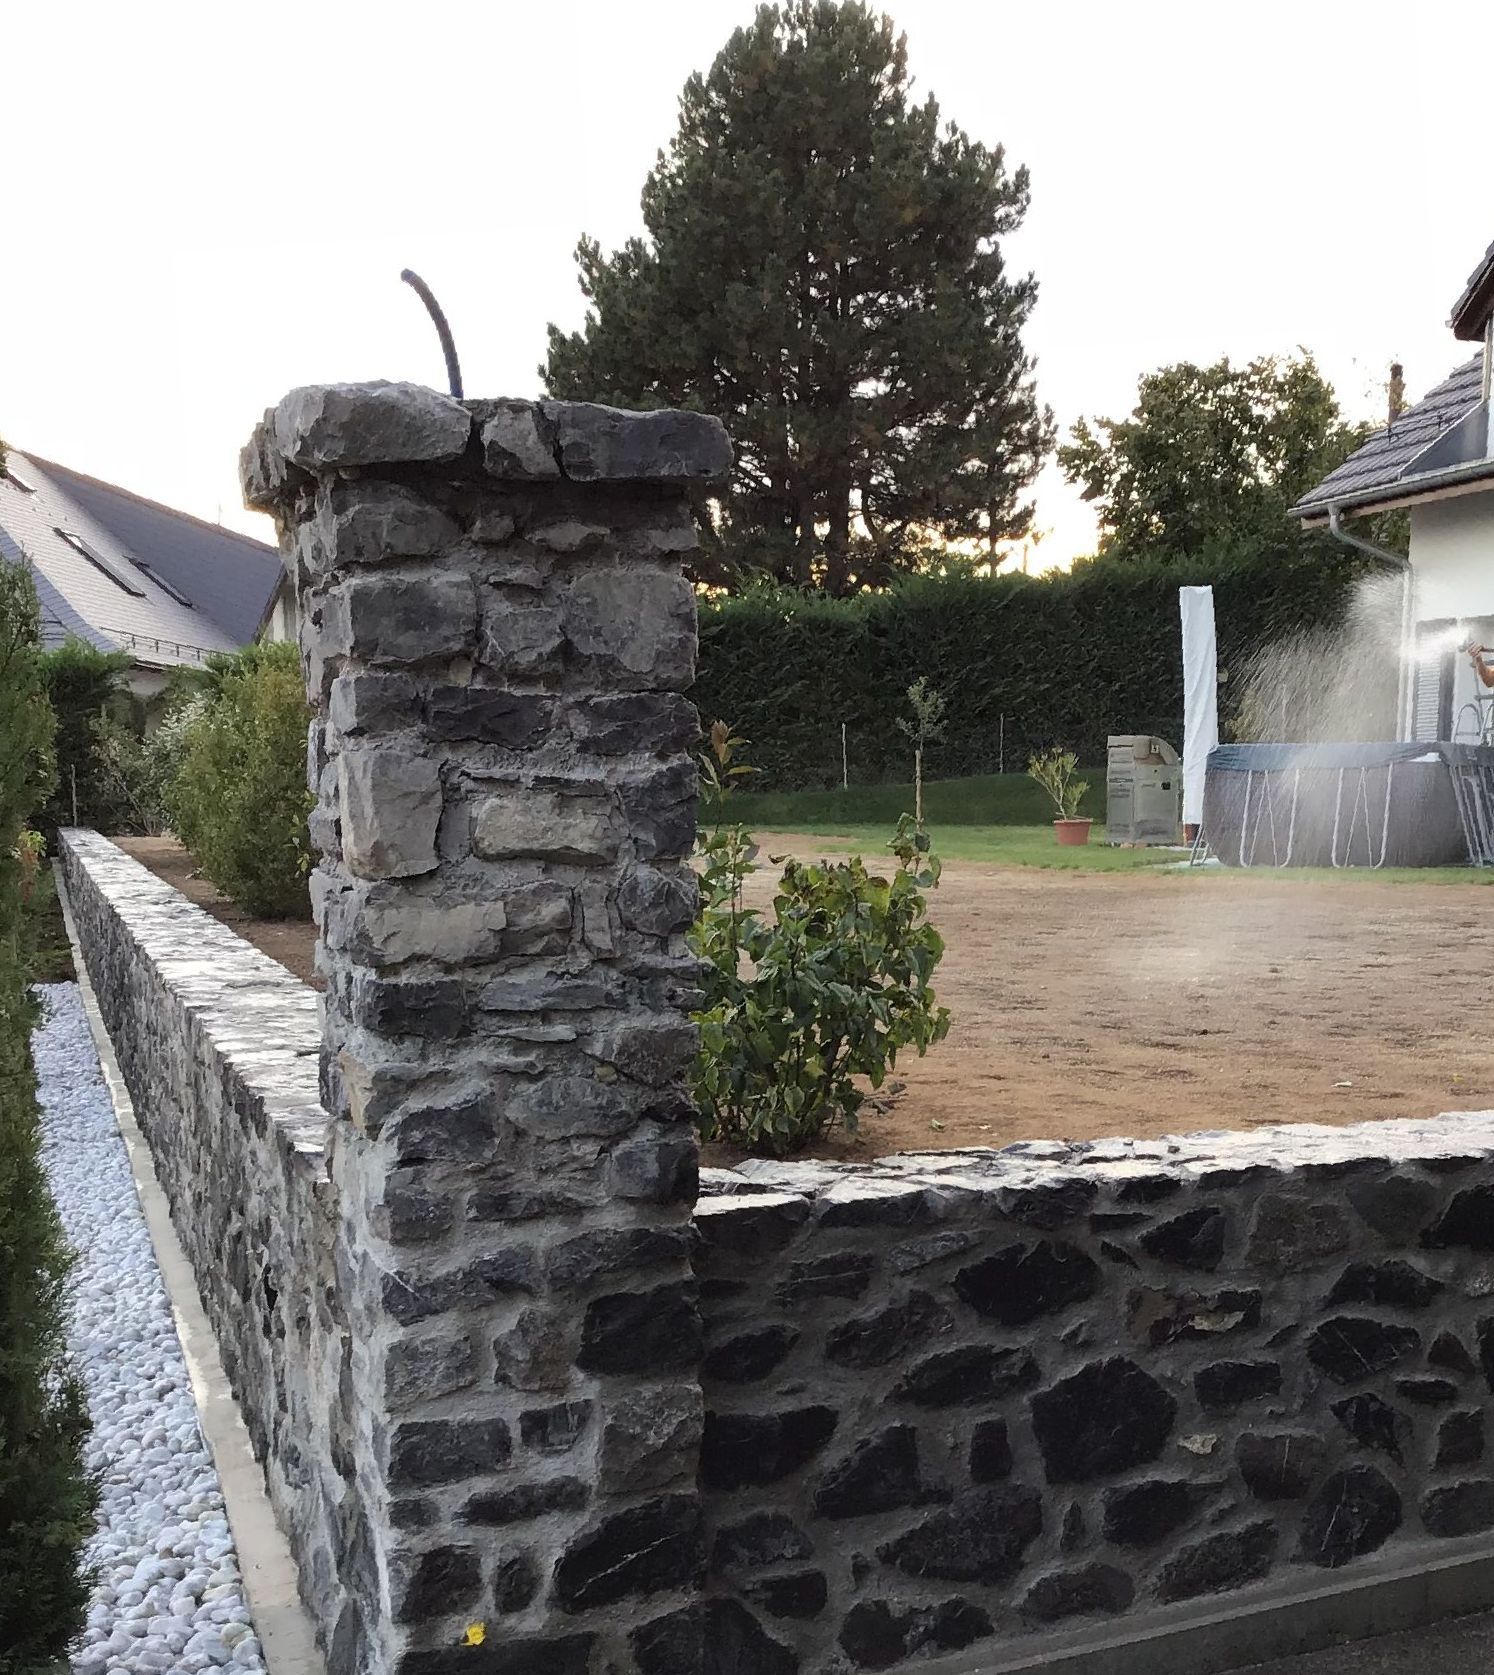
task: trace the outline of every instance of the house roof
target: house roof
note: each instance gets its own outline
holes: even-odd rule
[[[1386,429],[1377,432],[1291,509],[1294,515],[1307,519],[1325,519],[1332,505],[1344,510],[1395,503],[1439,486],[1455,476],[1460,481],[1494,476],[1494,459],[1456,460],[1456,449],[1437,450],[1434,446],[1480,409],[1482,396],[1482,358],[1480,354],[1461,366]]]
[[[1455,337],[1465,341],[1480,341],[1484,336],[1490,314],[1494,311],[1494,243],[1491,243],[1478,266],[1470,276],[1463,292],[1454,306],[1450,321]]]
[[[24,556],[31,564],[42,609],[44,639],[55,644],[71,634],[103,648],[124,648],[139,663],[162,667],[199,662],[207,652],[233,650],[252,639],[282,569],[277,552],[269,546],[13,448],[7,458],[24,483],[0,475],[0,540],[8,557]]]

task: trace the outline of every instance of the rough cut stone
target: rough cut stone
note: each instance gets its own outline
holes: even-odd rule
[[[275,444],[288,462],[307,470],[414,462],[437,463],[458,458],[467,448],[472,428],[470,416],[459,403],[429,388],[409,383],[377,382],[312,386],[292,390],[274,409],[273,430]]]
[[[1197,1340],[1212,1341],[1259,1326],[1262,1314],[1262,1294],[1254,1290],[1232,1290],[1206,1294],[1196,1292],[1178,1293],[1138,1288],[1127,1299],[1127,1324],[1135,1339],[1156,1349],[1173,1343]]]
[[[1299,1499],[1307,1494],[1326,1464],[1328,1449],[1318,1436],[1302,1433],[1247,1434],[1239,1438],[1236,1445],[1236,1461],[1246,1486],[1257,1499],[1268,1501]]]
[[[1421,1508],[1422,1521],[1429,1534],[1440,1537],[1459,1537],[1482,1532],[1494,1527],[1494,1483],[1486,1480],[1469,1480],[1430,1490],[1423,1498]]]
[[[612,678],[626,683],[645,679],[650,687],[687,687],[693,682],[695,663],[695,606],[693,590],[676,571],[590,570],[575,577],[567,591],[563,615],[565,636],[576,655],[599,661]]]
[[[1020,1326],[1092,1296],[1100,1285],[1100,1271],[1094,1261],[1076,1247],[1060,1241],[1041,1241],[1035,1244],[1014,1244],[960,1271],[954,1278],[954,1291],[980,1315],[1004,1326]]]
[[[727,1491],[773,1483],[795,1471],[809,1461],[834,1434],[838,1415],[827,1406],[811,1406],[761,1414],[721,1414],[709,1412],[705,1416],[701,1458],[702,1482],[707,1489]]]
[[[1076,1177],[1027,1187],[998,1189],[993,1195],[996,1205],[1004,1215],[1044,1231],[1053,1231],[1086,1213],[1099,1194],[1095,1182]]]
[[[555,451],[541,431],[541,421],[537,405],[528,401],[500,399],[469,404],[479,426],[485,468],[490,475],[501,479],[523,481],[539,481],[558,478],[561,473]]]
[[[846,1615],[839,1637],[839,1645],[857,1669],[884,1670],[892,1667],[905,1658],[922,1651],[956,1651],[971,1645],[995,1632],[987,1612],[964,1599],[953,1599],[934,1606],[916,1606],[880,1599],[856,1603]]]
[[[712,1549],[711,1568],[715,1571],[763,1568],[811,1558],[815,1550],[810,1537],[785,1514],[776,1512],[759,1512],[718,1532]]]
[[[490,795],[476,807],[473,829],[473,849],[485,861],[522,857],[597,866],[612,861],[617,853],[618,840],[605,799],[597,796],[568,796],[553,792],[514,789]]]
[[[601,1487],[609,1493],[630,1494],[695,1480],[703,1428],[703,1400],[699,1390],[683,1386],[668,1385],[656,1389],[645,1388],[616,1398],[607,1409],[601,1435],[598,1465]]]
[[[1412,1441],[1413,1429],[1411,1420],[1374,1394],[1366,1391],[1331,1404],[1331,1410],[1343,1426],[1361,1447],[1384,1452],[1398,1464],[1403,1463],[1404,1451]]]
[[[1163,1223],[1143,1235],[1140,1241],[1142,1249],[1152,1256],[1177,1266],[1208,1271],[1216,1268],[1223,1257],[1228,1223],[1225,1213],[1215,1205],[1186,1212]]]
[[[559,1403],[549,1407],[526,1410],[521,1414],[520,1425],[521,1440],[525,1446],[543,1454],[564,1454],[571,1451],[587,1429],[594,1409],[594,1403],[588,1400]]]
[[[691,1585],[703,1578],[704,1550],[700,1526],[700,1509],[697,1497],[681,1495],[660,1499],[614,1513],[570,1543],[556,1563],[553,1584],[555,1600],[563,1611],[576,1612],[605,1607],[625,1599]]]
[[[831,1330],[826,1339],[824,1352],[826,1359],[837,1365],[860,1368],[880,1366],[915,1349],[947,1322],[947,1315],[934,1298],[926,1293],[915,1292],[904,1301],[873,1313],[846,1321]]]
[[[630,1642],[640,1675],[678,1675],[685,1670],[703,1675],[799,1675],[800,1663],[796,1654],[769,1635],[739,1600],[707,1598],[636,1629]]]
[[[978,1422],[972,1434],[969,1456],[969,1474],[974,1483],[987,1483],[1007,1479],[1013,1468],[1013,1457],[1006,1420],[995,1419]]]
[[[436,835],[443,807],[439,766],[427,757],[388,750],[343,750],[338,761],[339,806],[344,860],[350,871],[364,879],[410,878],[430,872],[437,866]]]
[[[1031,1398],[1033,1425],[1049,1483],[1085,1482],[1157,1459],[1171,1432],[1177,1412],[1177,1402],[1147,1373],[1126,1358],[1117,1357],[1090,1365]]]
[[[1481,1410],[1464,1410],[1447,1415],[1438,1428],[1434,1458],[1434,1468],[1438,1470],[1475,1463],[1483,1458],[1485,1444],[1484,1417]]]
[[[989,1585],[1007,1581],[1022,1568],[1026,1548],[1042,1530],[1042,1497],[1032,1490],[1012,1486],[971,1490],[955,1498],[951,1504],[926,1516],[920,1524],[878,1550],[880,1558],[911,1576],[960,1581],[976,1581]]]
[[[1428,1250],[1460,1247],[1482,1251],[1494,1251],[1494,1186],[1481,1185],[1458,1192],[1440,1218],[1423,1234],[1422,1243]]]
[[[534,1556],[526,1550],[502,1550],[492,1570],[492,1607],[501,1615],[510,1615],[523,1610],[531,1603],[539,1590],[541,1578]]]
[[[1302,1528],[1300,1551],[1306,1561],[1333,1569],[1379,1548],[1400,1527],[1402,1516],[1400,1497],[1388,1479],[1373,1466],[1355,1465],[1327,1477],[1307,1508]]]
[[[1405,1262],[1393,1259],[1379,1264],[1359,1262],[1348,1265],[1325,1301],[1330,1306],[1346,1303],[1366,1303],[1422,1310],[1446,1289],[1442,1282]]]
[[[549,699],[533,694],[515,694],[499,688],[443,685],[432,688],[425,698],[426,724],[433,739],[473,741],[524,751],[540,742],[553,725],[553,705]]]
[[[469,578],[442,570],[426,575],[408,576],[384,572],[359,576],[344,584],[338,596],[346,627],[342,634],[340,622],[329,636],[329,649],[338,649],[375,664],[414,664],[443,661],[472,652],[476,614],[476,594]]]
[[[919,1474],[917,1431],[910,1427],[896,1425],[858,1443],[851,1453],[826,1470],[813,1493],[815,1515],[836,1520],[918,1504],[928,1498]]]
[[[701,1324],[690,1284],[668,1284],[640,1293],[623,1293],[597,1298],[586,1307],[576,1365],[589,1372],[649,1376],[693,1367],[701,1357]]]
[[[657,693],[631,692],[582,700],[569,711],[572,733],[582,750],[604,756],[618,756],[636,753],[661,755],[693,750],[700,740],[700,724],[696,708],[684,697],[673,692]]]
[[[1426,1224],[1438,1196],[1437,1190],[1430,1182],[1402,1173],[1393,1173],[1387,1176],[1354,1181],[1347,1187],[1347,1197],[1354,1210],[1377,1232],[1392,1244],[1401,1246],[1413,1243]]]
[[[1129,1608],[1135,1596],[1135,1584],[1126,1573],[1112,1566],[1094,1563],[1071,1570],[1054,1572],[1039,1578],[1022,1601],[1020,1609],[1023,1616],[1039,1622],[1051,1623],[1079,1615],[1113,1615]]]
[[[1319,1326],[1308,1342],[1308,1359],[1337,1383],[1350,1384],[1382,1372],[1420,1347],[1420,1334],[1412,1327],[1357,1317],[1336,1317]]]
[[[1195,1390],[1201,1405],[1208,1411],[1229,1413],[1244,1403],[1260,1400],[1279,1393],[1283,1384],[1280,1363],[1268,1361],[1222,1361],[1200,1368],[1194,1377]]]
[[[589,1505],[591,1497],[587,1485],[574,1476],[545,1479],[504,1489],[485,1491],[471,1497],[462,1508],[461,1518],[465,1524],[482,1527],[499,1527],[546,1517],[554,1513],[578,1511]]]
[[[404,1624],[418,1623],[472,1606],[478,1598],[483,1581],[478,1555],[471,1546],[438,1548],[421,1553],[394,1553],[389,1561],[394,1621]]]
[[[506,1465],[512,1452],[508,1426],[500,1419],[404,1421],[393,1428],[389,1449],[389,1482],[395,1487],[418,1488],[457,1481],[472,1474],[491,1472]]]
[[[710,483],[723,481],[732,467],[732,448],[725,429],[715,417],[675,410],[641,413],[576,402],[547,401],[540,404],[541,415],[552,428],[564,475],[572,481],[666,481]]]
[[[309,527],[320,570],[375,563],[393,559],[430,559],[460,540],[461,528],[447,512],[404,486],[392,483],[361,483],[355,486],[338,484],[319,493],[317,515]]]
[[[1105,1539],[1119,1545],[1138,1547],[1156,1545],[1191,1517],[1201,1498],[1198,1486],[1185,1480],[1162,1480],[1158,1479],[1120,1488],[1111,1488],[1104,1491],[1102,1528]]]
[[[758,1381],[778,1367],[798,1339],[798,1333],[794,1328],[778,1323],[740,1333],[708,1349],[702,1367],[703,1377],[725,1383],[740,1384]]]
[[[1031,1387],[1040,1379],[1038,1364],[1025,1350],[972,1344],[963,1348],[941,1351],[909,1369],[892,1392],[892,1399],[921,1407],[937,1407],[995,1402],[1014,1391]]]
[[[1245,1259],[1247,1264],[1282,1273],[1304,1267],[1346,1248],[1352,1239],[1348,1215],[1335,1203],[1311,1201],[1272,1192],[1261,1196],[1250,1232]]]
[[[742,1586],[746,1597],[772,1616],[779,1619],[808,1620],[817,1617],[828,1604],[828,1585],[824,1573],[819,1571],[801,1571],[785,1575],[751,1579]]]
[[[1157,1596],[1164,1604],[1228,1591],[1264,1576],[1269,1571],[1280,1536],[1274,1523],[1258,1522],[1236,1531],[1220,1532],[1182,1550],[1159,1569],[1156,1586]]]

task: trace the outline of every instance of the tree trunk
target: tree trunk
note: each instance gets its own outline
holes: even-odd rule
[[[915,748],[915,822],[921,828],[923,824],[922,758],[922,746]]]

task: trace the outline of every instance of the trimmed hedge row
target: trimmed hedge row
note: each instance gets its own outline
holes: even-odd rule
[[[64,1333],[66,1276],[71,1263],[41,1165],[39,1116],[29,1036],[38,1009],[28,981],[28,924],[23,902],[35,855],[25,839],[29,820],[52,786],[53,726],[37,639],[37,606],[29,575],[22,567],[0,563],[0,1675],[31,1675],[66,1667],[64,1650],[82,1624],[89,1590],[79,1552],[91,1529],[95,1490],[81,1459],[88,1423],[83,1397],[68,1361]]]
[[[766,589],[702,605],[700,667],[693,696],[705,722],[724,717],[748,740],[762,790],[828,786],[841,782],[841,723],[847,727],[850,781],[862,785],[909,778],[912,749],[894,722],[907,711],[906,688],[923,675],[949,702],[944,739],[926,752],[925,775],[944,778],[993,772],[1000,766],[1003,715],[1005,768],[1021,768],[1033,752],[1060,742],[1086,762],[1103,762],[1108,733],[1153,733],[1181,745],[1182,693],[1178,587],[1212,582],[1220,638],[1221,724],[1227,728],[1243,691],[1238,677],[1256,650],[1286,635],[1330,630],[1345,619],[1366,564],[1341,546],[1311,544],[1306,550],[1213,565],[1090,564],[1047,576],[911,578],[890,591],[837,600]]]

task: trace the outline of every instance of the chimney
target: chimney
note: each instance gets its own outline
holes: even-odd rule
[[[1391,365],[1388,389],[1388,426],[1392,428],[1396,420],[1406,408],[1403,365],[1395,361]]]

